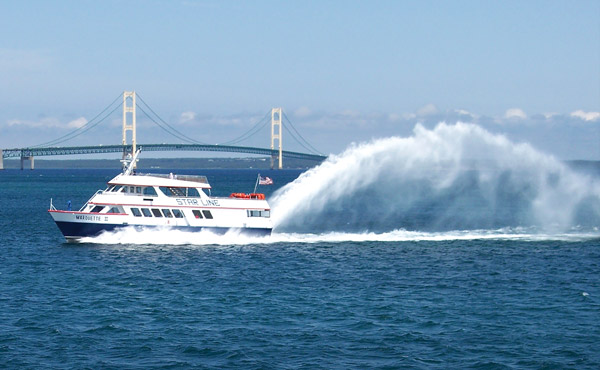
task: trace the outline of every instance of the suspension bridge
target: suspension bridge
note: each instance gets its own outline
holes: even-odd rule
[[[239,153],[270,156],[271,160],[271,168],[283,169],[283,158],[290,158],[321,162],[326,158],[305,139],[293,125],[281,108],[274,108],[251,128],[236,138],[220,144],[209,144],[196,140],[181,132],[161,118],[135,91],[124,91],[120,105],[115,104],[121,99],[121,94],[107,107],[84,125],[54,140],[30,147],[22,148],[0,149],[0,170],[4,168],[4,158],[19,158],[22,170],[26,161],[30,161],[30,168],[34,170],[34,158],[45,156],[100,154],[107,153],[123,153],[124,156],[135,151],[137,147],[141,147],[143,151],[197,151]],[[82,135],[102,123],[122,106],[122,142],[118,145],[71,146],[56,146]],[[136,125],[138,108],[149,120],[166,132],[182,142],[177,144],[138,144],[136,139],[137,133]],[[234,145],[246,140],[260,132],[271,122],[271,147],[267,148]],[[282,127],[299,144],[305,149],[307,153],[282,150]],[[141,104],[137,103],[138,98]]]

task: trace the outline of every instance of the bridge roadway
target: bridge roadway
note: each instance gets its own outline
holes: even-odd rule
[[[131,145],[100,145],[96,146],[56,147],[19,148],[0,150],[0,169],[3,169],[3,158],[21,158],[21,169],[23,166],[23,160],[27,159],[31,160],[31,167],[33,170],[33,158],[41,156],[74,155],[90,154],[113,153],[119,153],[125,151],[131,152]],[[141,144],[136,146],[144,151],[205,151],[220,152],[241,153],[274,156],[278,156],[278,150],[262,148],[237,146],[219,145],[184,144]],[[326,160],[325,156],[289,151],[282,151],[282,157],[318,161]]]

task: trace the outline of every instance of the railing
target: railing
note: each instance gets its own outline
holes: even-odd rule
[[[138,173],[135,175],[140,176],[150,176],[154,177],[170,179],[174,179],[186,181],[195,182],[204,184],[208,184],[208,180],[207,180],[206,176],[196,175],[187,175],[165,174],[143,173]]]

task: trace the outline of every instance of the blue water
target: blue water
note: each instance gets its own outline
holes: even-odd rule
[[[245,239],[207,242],[190,235],[151,234],[150,240],[136,243],[149,234],[131,232],[101,241],[68,245],[46,211],[52,196],[55,206],[64,208],[70,199],[76,209],[117,172],[106,170],[0,170],[0,368],[95,368],[318,369],[475,368],[600,369],[600,237],[592,232],[534,236],[503,230],[419,233],[418,229],[365,236],[363,230],[307,234],[303,231],[277,234],[271,239]],[[211,170],[200,173],[207,175],[216,195],[226,196],[233,191],[251,191],[257,174],[249,170]],[[261,188],[270,196],[277,188],[295,179],[301,171],[262,171],[275,180],[275,186]]]

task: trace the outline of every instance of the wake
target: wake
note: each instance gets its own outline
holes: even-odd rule
[[[352,243],[369,242],[413,242],[426,241],[439,242],[448,241],[491,240],[558,241],[574,242],[600,238],[600,233],[596,230],[589,232],[574,231],[553,234],[541,233],[536,230],[517,229],[481,230],[438,232],[422,232],[402,230],[393,230],[385,233],[363,232],[354,233],[338,232],[330,232],[318,234],[310,233],[274,233],[269,236],[247,236],[234,231],[221,236],[207,231],[196,232],[182,231],[167,229],[150,229],[129,227],[97,236],[81,239],[80,243],[90,244],[154,246],[216,246],[282,244]]]

